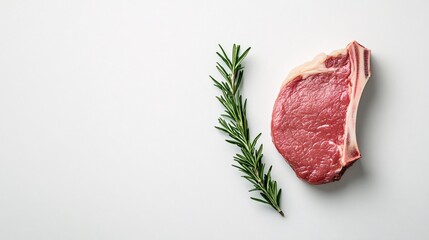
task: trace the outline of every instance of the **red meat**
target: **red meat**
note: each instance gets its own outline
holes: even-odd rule
[[[293,70],[284,82],[274,105],[271,126],[273,142],[278,150],[294,170],[298,177],[312,184],[321,184],[339,180],[346,169],[361,157],[356,138],[356,117],[359,101],[364,87],[370,76],[370,50],[356,42],[352,42],[344,49],[335,51],[329,55],[321,54],[311,61]]]

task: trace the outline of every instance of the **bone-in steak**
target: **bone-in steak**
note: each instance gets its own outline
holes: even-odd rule
[[[370,50],[356,42],[352,42],[344,49],[335,51],[329,55],[321,54],[312,61],[298,67],[291,72],[283,84],[274,106],[271,125],[273,142],[280,153],[287,161],[299,177],[311,184],[321,184],[339,180],[346,169],[361,157],[356,138],[356,117],[358,105],[363,89],[370,76]]]

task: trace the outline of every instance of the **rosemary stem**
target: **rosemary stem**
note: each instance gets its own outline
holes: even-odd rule
[[[217,68],[220,73],[226,81],[219,82],[211,76],[210,77],[214,82],[214,84],[223,94],[217,98],[225,108],[225,113],[219,119],[219,124],[216,128],[228,134],[229,138],[227,142],[238,146],[241,151],[234,156],[234,160],[238,164],[233,166],[238,168],[244,175],[242,176],[252,183],[254,188],[250,191],[259,191],[262,198],[258,198],[250,197],[254,200],[269,205],[284,217],[284,214],[280,207],[280,201],[281,189],[277,189],[277,183],[271,177],[271,169],[265,172],[265,165],[262,161],[262,144],[256,149],[257,141],[260,135],[253,139],[249,137],[248,123],[246,113],[246,104],[247,100],[242,101],[242,97],[240,93],[239,88],[242,82],[243,70],[241,63],[246,56],[250,49],[250,47],[240,55],[240,45],[233,45],[232,59],[228,56],[219,44],[222,53],[217,53],[224,63],[227,68],[218,63]],[[224,69],[228,69],[232,72],[229,73]]]

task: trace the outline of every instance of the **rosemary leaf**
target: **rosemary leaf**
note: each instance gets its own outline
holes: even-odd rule
[[[216,97],[226,110],[218,120],[219,124],[216,128],[229,136],[226,140],[229,143],[237,146],[240,150],[232,159],[238,164],[232,165],[245,175],[241,176],[247,180],[254,186],[249,192],[257,191],[262,198],[251,197],[251,199],[271,206],[284,217],[284,214],[280,207],[281,189],[277,190],[277,182],[272,179],[271,174],[272,166],[269,167],[268,171],[265,171],[265,165],[262,161],[263,155],[263,144],[257,146],[257,142],[261,135],[260,132],[256,137],[252,139],[250,137],[247,117],[246,113],[247,99],[242,100],[240,89],[243,79],[243,69],[242,62],[249,52],[251,48],[247,48],[243,53],[240,53],[240,45],[233,44],[231,59],[226,53],[221,45],[219,45],[221,52],[215,52],[220,57],[226,68],[219,62],[216,63],[216,67],[224,81],[219,81],[210,75],[215,87],[221,91],[221,95]]]

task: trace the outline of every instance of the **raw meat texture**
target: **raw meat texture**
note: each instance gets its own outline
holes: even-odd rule
[[[370,76],[370,50],[354,41],[344,49],[335,51],[328,55],[321,54],[312,61],[298,67],[291,72],[283,84],[274,106],[271,125],[273,142],[278,150],[294,170],[298,177],[312,184],[321,184],[339,180],[347,168],[361,157],[356,138],[356,117],[359,101],[364,87]]]

